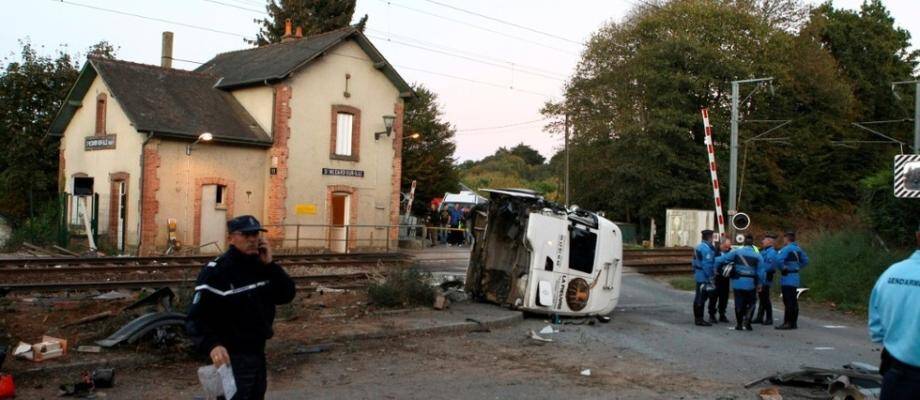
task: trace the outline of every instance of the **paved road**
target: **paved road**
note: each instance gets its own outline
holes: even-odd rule
[[[624,276],[622,298],[611,323],[588,326],[563,325],[559,333],[543,335],[555,341],[540,347],[523,338],[530,330],[538,331],[547,324],[541,318],[529,319],[518,326],[490,333],[441,338],[412,338],[384,345],[378,350],[357,351],[356,355],[337,358],[329,365],[312,370],[304,384],[314,387],[313,394],[321,398],[508,398],[752,398],[756,390],[743,389],[743,384],[776,372],[798,369],[802,365],[835,368],[852,361],[876,363],[879,350],[868,341],[863,320],[822,311],[823,318],[814,318],[804,309],[798,331],[778,331],[770,327],[756,326],[753,332],[730,330],[726,323],[709,328],[692,326],[691,317],[692,293],[678,291],[656,279],[631,273]],[[452,260],[439,262],[430,257],[420,265],[428,271],[444,274],[463,274],[466,265],[452,249]],[[289,387],[275,392],[275,398],[296,398],[303,387]],[[579,376],[582,369],[592,369],[592,377]]]

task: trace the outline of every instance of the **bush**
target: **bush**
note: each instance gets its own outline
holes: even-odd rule
[[[28,242],[40,246],[57,244],[60,233],[59,207],[54,202],[50,202],[39,209],[35,217],[27,219],[25,222],[18,226],[14,226],[13,232],[5,245],[5,251],[12,251],[21,246],[23,242]]]
[[[805,296],[820,301],[827,301],[837,304],[839,308],[847,310],[866,311],[871,289],[878,278],[891,264],[904,259],[909,255],[908,251],[887,251],[880,246],[879,242],[870,231],[839,231],[832,233],[825,232],[820,234],[806,246],[805,250],[809,256],[811,264],[802,271],[802,284],[811,289]]]
[[[895,197],[893,191],[893,172],[891,168],[887,168],[861,181],[862,195],[860,206],[860,215],[867,225],[888,242],[898,246],[913,246],[916,232],[920,223],[920,206],[915,199],[904,199]]]
[[[380,307],[421,306],[429,306],[433,304],[435,294],[434,289],[430,284],[431,278],[430,274],[420,271],[416,268],[401,270],[389,274],[385,281],[370,284],[368,288],[368,296],[371,303]]]

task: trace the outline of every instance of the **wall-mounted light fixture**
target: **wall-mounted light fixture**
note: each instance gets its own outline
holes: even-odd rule
[[[187,156],[190,156],[194,145],[198,144],[200,142],[208,142],[212,140],[213,139],[213,135],[212,134],[208,132],[204,132],[198,136],[197,140],[186,147],[186,152]]]
[[[421,137],[420,133],[416,133],[418,132],[408,135],[404,135],[403,138],[408,139],[418,139]]]
[[[377,132],[373,135],[375,135],[375,140],[379,140],[381,136],[385,135],[389,137],[391,135],[393,126],[395,120],[395,116],[385,115],[383,118],[386,130],[383,132]]]

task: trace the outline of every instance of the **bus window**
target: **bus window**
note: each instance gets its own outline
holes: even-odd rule
[[[592,274],[595,258],[595,252],[597,241],[597,235],[586,229],[574,226],[570,230],[569,269],[580,271],[588,274]]]

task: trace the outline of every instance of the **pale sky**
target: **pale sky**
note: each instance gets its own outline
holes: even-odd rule
[[[369,21],[365,33],[407,81],[422,83],[437,93],[444,117],[458,129],[456,140],[458,160],[479,159],[494,152],[500,146],[511,146],[524,142],[548,157],[561,146],[561,138],[543,132],[539,109],[546,100],[559,100],[564,82],[577,64],[583,41],[606,21],[621,19],[629,9],[643,0],[388,0],[358,0],[355,20],[368,13]],[[0,55],[7,57],[19,51],[17,40],[27,38],[44,54],[52,54],[55,49],[65,46],[72,51],[81,51],[103,39],[119,47],[118,59],[159,65],[161,31],[174,31],[174,58],[202,62],[219,53],[247,47],[242,38],[254,36],[259,29],[252,19],[261,17],[263,0],[30,0],[9,2],[0,18]],[[893,0],[884,2],[894,17],[897,25],[910,31],[916,44],[920,35],[920,3],[915,0]],[[837,0],[837,7],[856,8],[861,0]],[[193,69],[198,65],[190,62],[173,62],[176,68]],[[459,8],[511,23],[506,24],[448,7]],[[158,19],[157,21],[105,11],[101,8]]]

